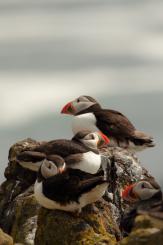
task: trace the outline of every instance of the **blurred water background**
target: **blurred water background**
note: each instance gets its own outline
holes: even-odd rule
[[[120,111],[127,115],[138,129],[153,135],[157,144],[155,148],[138,153],[143,165],[150,170],[163,187],[163,164],[162,160],[163,156],[163,53],[163,1],[159,0],[57,0],[36,1],[30,0],[0,0],[0,111],[1,115],[0,124],[0,183],[4,180],[3,174],[6,167],[9,147],[17,141],[29,137],[39,140],[48,140],[56,138],[71,137],[71,117],[61,115],[60,111],[63,105],[72,99],[82,94],[90,95],[96,98],[107,108],[112,108]]]

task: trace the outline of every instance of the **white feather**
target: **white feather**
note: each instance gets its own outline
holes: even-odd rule
[[[75,169],[79,169],[85,172],[93,174],[97,173],[97,172],[101,166],[101,155],[99,154],[97,154],[91,151],[88,152],[83,154],[82,159],[79,163],[72,165],[71,164],[71,168]]]
[[[86,113],[84,114],[83,114],[76,116],[73,117],[72,126],[72,130],[74,134],[74,135],[78,132],[84,130],[89,130],[93,132],[98,131],[100,130],[96,127],[96,118],[93,113]]]

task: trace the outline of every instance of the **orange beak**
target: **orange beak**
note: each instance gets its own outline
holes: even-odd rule
[[[58,173],[61,174],[65,171],[65,166],[58,168]]]
[[[99,140],[98,145],[100,148],[101,146],[109,144],[110,142],[109,138],[104,134],[102,132],[98,132],[99,136]]]
[[[62,109],[61,112],[63,114],[68,114],[73,115],[75,111],[75,109],[72,104],[72,102],[67,103]]]
[[[131,201],[136,198],[136,197],[132,191],[132,190],[134,186],[134,184],[131,185],[127,186],[126,186],[123,191],[122,194],[122,198],[127,201]]]

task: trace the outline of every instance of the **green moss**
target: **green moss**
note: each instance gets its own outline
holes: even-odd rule
[[[41,208],[38,219],[38,228],[36,234],[35,245],[70,245],[68,244],[75,245],[96,245],[94,244],[101,245],[108,244],[112,245],[116,243],[116,240],[114,236],[108,233],[102,220],[102,214],[86,213],[82,213],[79,217],[65,212],[57,211],[52,211]]]

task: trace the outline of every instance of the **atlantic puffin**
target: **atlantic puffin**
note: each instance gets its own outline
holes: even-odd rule
[[[160,213],[159,216],[163,218],[163,206],[162,193],[160,187],[157,183],[153,178],[151,178],[147,179],[141,180],[124,188],[123,192],[122,193],[122,198],[126,201],[132,206],[129,210],[126,210],[122,218],[121,223],[121,227],[123,231],[126,235],[130,232],[134,224],[134,221],[137,215],[142,214],[148,214],[152,216],[157,217],[158,216],[158,212]]]
[[[77,133],[71,140],[61,139],[50,141],[42,144],[34,148],[30,151],[25,151],[20,153],[17,157],[17,159],[20,165],[33,171],[38,171],[38,170],[44,159],[50,160],[51,155],[56,154],[64,158],[67,167],[69,168],[78,169],[88,173],[95,174],[100,168],[105,161],[105,157],[100,155],[98,148],[105,144],[108,144],[109,140],[105,135],[100,132],[91,132],[87,130]]]
[[[83,172],[81,170],[71,169],[66,169],[65,167],[66,165],[64,160],[62,157],[53,155],[53,160],[51,161],[44,160],[42,164],[39,169],[37,179],[34,186],[34,194],[36,199],[40,205],[48,209],[54,209],[63,210],[69,212],[75,212],[80,213],[83,207],[94,202],[100,199],[104,194],[109,184],[104,180],[103,175],[98,174],[94,175]]]
[[[109,146],[117,146],[128,149],[134,152],[143,150],[144,148],[153,147],[154,145],[152,137],[142,132],[137,130],[134,126],[129,120],[128,118],[121,113],[117,111],[109,109],[103,109],[99,103],[95,99],[90,96],[84,96],[79,97],[76,99],[66,104],[61,111],[61,113],[66,114],[74,115],[72,126],[72,130],[75,135],[79,131],[84,130],[99,131],[103,132],[107,136],[108,136],[111,142],[110,142]]]

